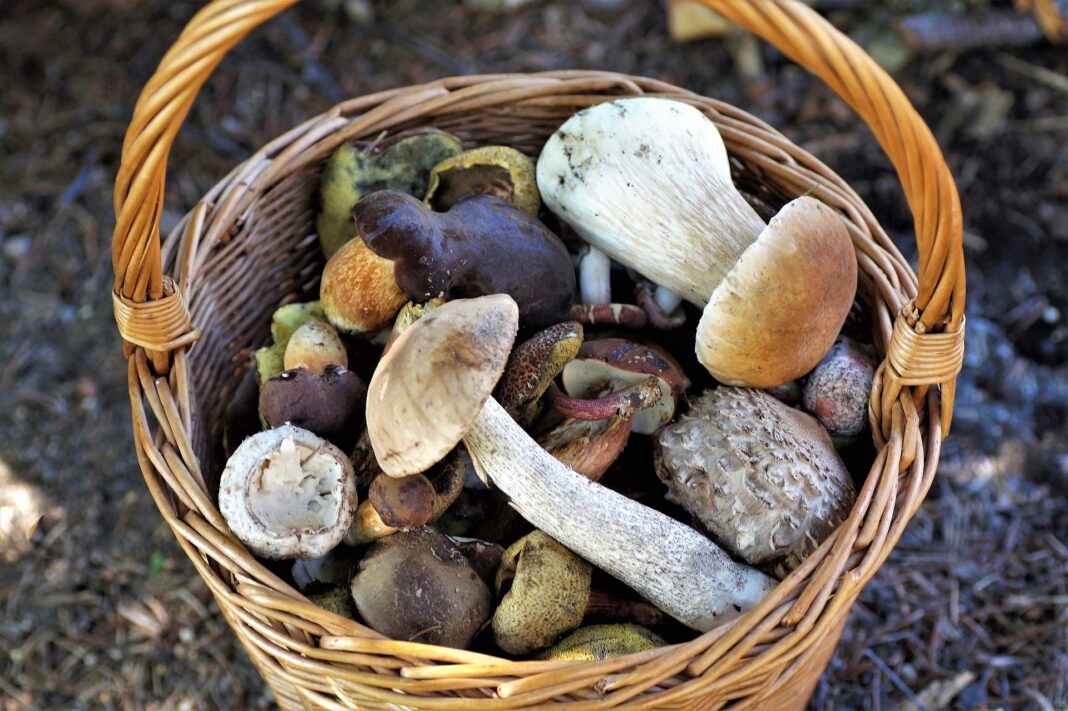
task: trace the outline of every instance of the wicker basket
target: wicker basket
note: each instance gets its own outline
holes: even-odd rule
[[[155,502],[283,708],[519,708],[554,702],[587,709],[632,704],[673,708],[802,708],[829,659],[853,601],[890,552],[931,485],[952,410],[955,378],[962,362],[964,285],[959,197],[937,144],[902,92],[864,52],[801,3],[704,0],[708,5],[770,42],[825,81],[865,119],[894,163],[914,214],[919,256],[919,280],[861,200],[839,176],[770,127],[736,108],[654,80],[593,71],[458,77],[353,99],[295,128],[258,151],[211,190],[161,245],[159,230],[167,152],[196,94],[223,54],[253,28],[296,0],[223,1],[211,3],[192,20],[143,90],[127,133],[115,192],[114,301],[117,324],[125,341],[136,453]],[[256,560],[230,533],[214,503],[222,418],[277,305],[315,292],[320,258],[313,225],[318,168],[340,142],[428,124],[456,133],[468,143],[506,143],[536,155],[547,136],[572,112],[600,101],[632,94],[657,94],[692,103],[714,120],[737,164],[737,178],[775,205],[808,191],[841,211],[850,226],[860,268],[859,294],[882,360],[868,409],[878,452],[849,519],[757,608],[735,622],[681,644],[601,662],[512,661],[466,651],[392,640],[315,606]]]

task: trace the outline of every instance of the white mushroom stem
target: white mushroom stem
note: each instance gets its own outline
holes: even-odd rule
[[[579,280],[581,299],[583,304],[607,304],[612,303],[611,294],[611,260],[603,251],[591,245],[586,252],[580,259],[579,272]]]
[[[586,560],[619,579],[669,615],[694,629],[705,631],[726,622],[759,603],[775,585],[775,581],[755,569],[733,561],[725,552],[692,528],[591,481],[561,463],[536,444],[493,398],[489,398],[463,440],[481,477],[490,480],[510,498],[516,510],[534,525]]]
[[[672,291],[662,286],[658,286],[654,293],[654,300],[660,308],[664,315],[669,316],[678,308],[682,301],[682,298]]]

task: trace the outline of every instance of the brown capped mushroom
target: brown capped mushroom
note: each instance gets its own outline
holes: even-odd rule
[[[349,530],[344,537],[344,541],[347,545],[356,546],[368,543],[397,533],[398,529],[385,524],[369,500],[363,500],[357,507]]]
[[[657,434],[654,452],[658,477],[668,486],[670,496],[698,519],[730,550],[751,564],[779,563],[779,570],[792,570],[843,521],[855,500],[856,492],[851,477],[824,430],[815,419],[758,390],[720,387],[691,401],[689,411]]]
[[[612,258],[705,310],[698,327],[696,349],[699,360],[718,380],[728,384],[773,387],[808,372],[832,344],[852,305],[857,283],[857,261],[846,225],[836,212],[811,197],[801,197],[786,205],[767,226],[732,184],[729,160],[717,128],[698,109],[681,102],[655,97],[624,98],[590,107],[572,116],[546,143],[537,164],[538,185],[546,206],[590,243]]]
[[[404,530],[421,527],[430,520],[435,510],[435,491],[430,481],[420,473],[398,478],[380,474],[371,482],[368,493],[368,499],[386,526]]]
[[[490,395],[506,363],[518,329],[518,307],[507,294],[448,302],[409,327],[380,362],[370,383],[367,413],[368,433],[378,461],[386,473],[396,477],[426,470],[463,440],[480,475],[503,491],[523,517],[581,557],[622,581],[656,606],[693,628],[706,630],[731,619],[760,602],[775,583],[763,573],[736,563],[704,536],[685,525],[591,481],[563,465],[535,442]]]
[[[268,426],[276,427],[288,422],[327,438],[337,435],[355,436],[361,429],[367,388],[359,376],[343,367],[330,365],[317,374],[304,367],[285,371],[264,383],[259,398],[260,413]]]
[[[377,255],[366,246],[362,240],[354,239],[347,242],[338,249],[325,265],[320,284],[320,302],[327,318],[334,327],[349,333],[363,333],[377,330],[386,327],[407,300],[394,278],[392,262]]]
[[[421,301],[440,296],[448,300],[492,294],[509,294],[520,307],[520,320],[524,325],[537,328],[565,320],[575,298],[575,276],[568,253],[560,239],[535,218],[497,197],[477,194],[458,203],[447,213],[433,213],[417,200],[397,192],[381,191],[362,199],[354,209],[355,222],[361,238],[373,252],[393,262],[396,282],[411,300]]]
[[[410,531],[400,532],[374,543],[360,564],[351,585],[352,595],[359,613],[370,627],[390,638],[458,648],[466,648],[492,614],[492,592],[457,546],[445,536],[429,526]]]
[[[354,472],[348,459],[342,451],[308,431],[291,425],[284,426],[260,432],[245,440],[229,459],[220,479],[219,509],[234,535],[255,554],[268,559],[319,558],[341,542],[351,523],[357,500]]]
[[[868,402],[873,384],[875,365],[874,357],[868,348],[844,336],[838,339],[807,379],[802,394],[804,409],[816,417],[836,442],[847,443],[855,438],[863,429],[868,419]]]

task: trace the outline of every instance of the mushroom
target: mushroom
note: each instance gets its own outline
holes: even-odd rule
[[[691,513],[731,551],[750,564],[779,563],[780,570],[792,570],[843,521],[855,500],[856,492],[851,477],[826,434],[815,419],[758,390],[721,387],[704,393],[690,404],[689,412],[660,431],[656,438],[654,453],[658,477],[668,486],[669,496]]]
[[[668,644],[662,638],[650,631],[636,624],[602,624],[579,628],[542,654],[537,658],[552,661],[592,661],[623,656],[656,648]]]
[[[324,321],[317,319],[310,319],[293,332],[286,347],[283,360],[285,370],[304,368],[317,373],[331,364],[347,369],[348,358],[346,349],[336,331]]]
[[[614,417],[598,420],[586,420],[568,417],[547,432],[538,436],[536,441],[553,456],[572,469],[593,481],[598,481],[618,458],[625,447],[629,437],[636,407],[624,407],[622,412]]]
[[[254,353],[257,369],[257,381],[260,386],[286,369],[284,363],[284,355],[292,334],[302,325],[312,319],[324,319],[325,315],[318,300],[313,302],[288,304],[277,309],[272,316],[271,324],[272,344],[259,349]]]
[[[364,500],[358,505],[350,528],[343,539],[347,545],[356,546],[368,543],[397,533],[398,529],[385,524],[369,500]]]
[[[364,333],[377,330],[387,326],[407,299],[395,281],[392,262],[377,255],[360,240],[351,240],[340,247],[327,262],[323,271],[320,287],[320,301],[325,314],[330,323],[340,330],[351,333]]]
[[[592,569],[590,565],[541,531],[533,531],[505,550],[495,582],[498,593],[511,575],[511,588],[503,597],[494,614],[492,624],[496,642],[504,651],[519,655],[549,646],[559,636],[581,625],[590,593]]]
[[[844,444],[853,440],[863,429],[868,417],[868,403],[874,379],[875,361],[869,349],[843,335],[834,345],[808,377],[802,392],[803,408],[818,419],[836,443]]]
[[[533,217],[537,217],[540,207],[540,198],[537,187],[534,161],[519,151],[509,146],[482,146],[446,159],[432,169],[424,203],[435,211],[447,211],[463,198],[478,194],[494,195],[506,200]]]
[[[497,388],[497,398],[501,405],[524,427],[530,426],[538,416],[542,396],[567,363],[576,356],[580,349],[585,334],[582,325],[574,321],[565,321],[542,330],[514,349]]]
[[[665,615],[649,605],[627,601],[591,588],[592,570],[589,564],[541,531],[535,530],[517,541],[504,551],[495,579],[495,588],[499,594],[508,582],[511,588],[505,593],[494,614],[492,624],[496,642],[505,651],[515,654],[525,654],[546,647],[561,635],[578,627],[585,616],[590,615],[640,621],[645,624],[658,624],[664,621]]]
[[[579,268],[579,282],[581,299],[584,304],[592,305],[612,303],[611,294],[611,260],[604,252],[590,245],[586,245],[580,257]]]
[[[526,326],[538,328],[565,320],[574,299],[575,277],[567,250],[557,236],[536,219],[502,199],[487,195],[476,195],[459,202],[448,213],[434,213],[412,197],[392,191],[382,191],[366,197],[355,206],[354,213],[359,234],[374,253],[393,261],[396,282],[411,300],[421,301],[440,296],[448,300],[490,294],[510,294],[519,305],[521,322]]]
[[[648,282],[643,281],[636,286],[634,294],[636,302],[646,316],[649,323],[656,330],[671,330],[683,326],[686,321],[685,311],[679,308],[681,302],[676,295],[666,289],[660,288],[651,289]]]
[[[430,481],[420,473],[400,478],[379,474],[371,483],[368,493],[368,499],[384,524],[389,527],[406,530],[420,527],[430,521],[435,509],[435,491]]]
[[[362,150],[348,144],[339,146],[326,163],[319,185],[321,209],[315,221],[323,253],[329,260],[343,244],[350,241],[356,234],[352,219],[352,207],[364,196],[376,191],[386,189],[398,190],[413,195],[422,196],[426,193],[430,171],[440,162],[461,152],[463,146],[456,137],[435,129],[414,129],[383,138]]]
[[[463,440],[482,479],[492,480],[529,522],[589,562],[616,577],[659,608],[695,629],[706,630],[729,620],[758,603],[774,587],[774,581],[753,568],[738,564],[703,535],[683,524],[600,485],[571,470],[542,449],[490,395],[506,363],[518,329],[518,308],[511,298],[504,294],[447,303],[409,327],[380,362],[370,383],[367,413],[368,433],[379,464],[390,476],[402,476],[426,470]]]
[[[255,554],[268,559],[319,558],[342,541],[351,523],[357,500],[354,472],[348,459],[341,450],[306,430],[290,425],[286,425],[258,433],[245,440],[229,459],[221,477],[219,495],[219,509],[234,535]]]
[[[618,392],[655,376],[660,390],[660,398],[656,406],[643,409],[635,414],[631,430],[641,434],[651,434],[671,420],[684,395],[687,379],[680,366],[670,354],[658,346],[640,344],[617,338],[607,338],[584,342],[577,356],[563,367],[562,376],[564,390],[569,396],[582,398]]]
[[[696,350],[699,360],[720,382],[770,388],[808,372],[832,344],[852,305],[857,283],[857,261],[845,223],[835,211],[809,196],[790,201],[767,226],[732,184],[727,153],[716,126],[693,106],[663,98],[622,98],[575,113],[546,143],[537,164],[538,185],[547,206],[586,240],[612,258],[705,310],[697,329]]]
[[[392,638],[458,648],[467,647],[492,614],[492,592],[457,546],[445,536],[429,526],[410,531],[397,533],[374,543],[360,564],[351,585],[352,596],[359,613],[370,627]]]
[[[328,438],[336,435],[355,436],[361,429],[367,387],[359,376],[343,367],[330,365],[317,374],[304,367],[285,371],[264,383],[260,393],[259,404],[260,414],[269,427],[278,427],[286,422]]]
[[[630,329],[639,329],[645,326],[648,321],[647,314],[641,307],[630,304],[615,303],[607,304],[586,304],[574,304],[569,314],[569,318],[580,323],[585,326],[617,326]]]

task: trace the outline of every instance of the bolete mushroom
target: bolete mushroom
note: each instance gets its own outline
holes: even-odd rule
[[[360,564],[351,584],[352,595],[359,613],[370,627],[392,638],[458,648],[466,648],[492,614],[492,592],[457,546],[444,535],[428,526],[411,531],[397,533],[374,543]]]
[[[717,128],[699,110],[687,104],[662,98],[625,98],[594,106],[574,114],[546,143],[537,164],[538,185],[547,207],[608,256],[705,310],[697,330],[696,350],[699,360],[720,382],[770,388],[808,372],[832,344],[850,309],[857,284],[857,261],[845,223],[835,211],[809,196],[790,201],[767,226],[732,184],[728,156]]]
[[[337,329],[351,333],[364,333],[378,330],[388,325],[407,299],[395,280],[392,262],[377,255],[358,239],[352,239],[337,249],[325,265],[320,284],[320,302],[327,318]]]
[[[518,329],[518,306],[504,294],[447,303],[409,327],[380,362],[370,384],[367,412],[368,432],[377,460],[387,474],[398,477],[426,470],[463,440],[481,477],[494,482],[526,520],[586,560],[619,579],[657,607],[695,629],[706,630],[731,619],[758,603],[774,587],[774,581],[759,571],[737,563],[704,536],[685,525],[591,481],[562,464],[536,444],[490,394],[506,363]]]
[[[689,411],[657,434],[654,453],[658,476],[668,487],[670,496],[702,522],[727,548],[751,564],[777,563],[780,570],[791,570],[822,542],[847,515],[856,497],[853,481],[823,428],[810,416],[789,407],[760,390],[722,387],[706,392],[690,403]]]
[[[529,339],[514,348],[497,389],[497,398],[501,405],[524,427],[530,426],[538,416],[543,395],[568,362],[576,356],[583,342],[584,332],[582,325],[574,321],[565,321],[537,332]]]
[[[584,342],[576,357],[565,365],[562,372],[564,391],[571,397],[588,398],[617,392],[636,385],[652,377],[656,377],[661,396],[656,405],[636,412],[632,425],[632,431],[642,434],[651,434],[671,420],[684,395],[687,379],[678,362],[666,351],[658,346],[641,344],[617,338],[607,338]]]
[[[321,372],[330,365],[348,368],[348,358],[346,349],[336,331],[327,322],[317,319],[310,319],[293,332],[285,349],[283,363],[285,370],[305,368],[315,373]]]
[[[536,219],[502,199],[488,195],[477,195],[464,199],[446,213],[433,213],[416,199],[398,192],[382,191],[362,199],[353,210],[359,234],[372,252],[393,261],[395,280],[410,300],[423,301],[440,296],[448,300],[492,294],[509,294],[520,307],[520,320],[525,326],[539,328],[565,320],[575,298],[575,277],[569,255],[561,240]]]
[[[277,427],[285,423],[290,423],[326,438],[336,435],[355,436],[361,429],[367,387],[359,376],[343,367],[330,365],[317,373],[303,367],[285,371],[264,383],[259,398],[260,414],[269,427]]]
[[[461,143],[456,137],[438,130],[425,128],[406,131],[383,137],[362,150],[347,143],[339,146],[327,161],[320,182],[320,211],[316,219],[316,227],[324,254],[328,259],[356,235],[352,219],[352,208],[362,197],[378,190],[391,189],[422,197],[426,193],[431,169],[440,162],[463,151]]]
[[[391,477],[380,473],[369,486],[368,499],[386,526],[406,530],[420,527],[430,521],[435,509],[435,493],[433,485],[423,474],[419,473],[403,477]]]
[[[847,443],[853,440],[863,429],[867,422],[869,398],[873,384],[875,365],[873,354],[866,346],[844,336],[839,338],[806,380],[802,393],[803,408],[818,419],[836,443]]]
[[[636,624],[601,624],[579,628],[542,654],[537,658],[552,661],[592,661],[623,656],[656,648],[668,644],[662,638],[645,628]]]
[[[432,169],[424,203],[435,211],[447,211],[463,198],[478,194],[494,195],[506,200],[536,218],[541,206],[537,187],[534,161],[513,147],[500,145],[475,148],[444,160]]]
[[[219,509],[234,535],[255,554],[268,559],[319,558],[341,542],[350,526],[357,501],[354,473],[350,462],[341,450],[306,430],[289,424],[257,433],[243,442],[229,459],[220,479]]]
[[[286,369],[284,363],[284,355],[292,334],[302,325],[312,319],[324,319],[325,315],[318,300],[313,302],[288,304],[278,308],[272,316],[271,324],[272,344],[256,350],[254,356],[257,368],[257,382],[260,386]]]

